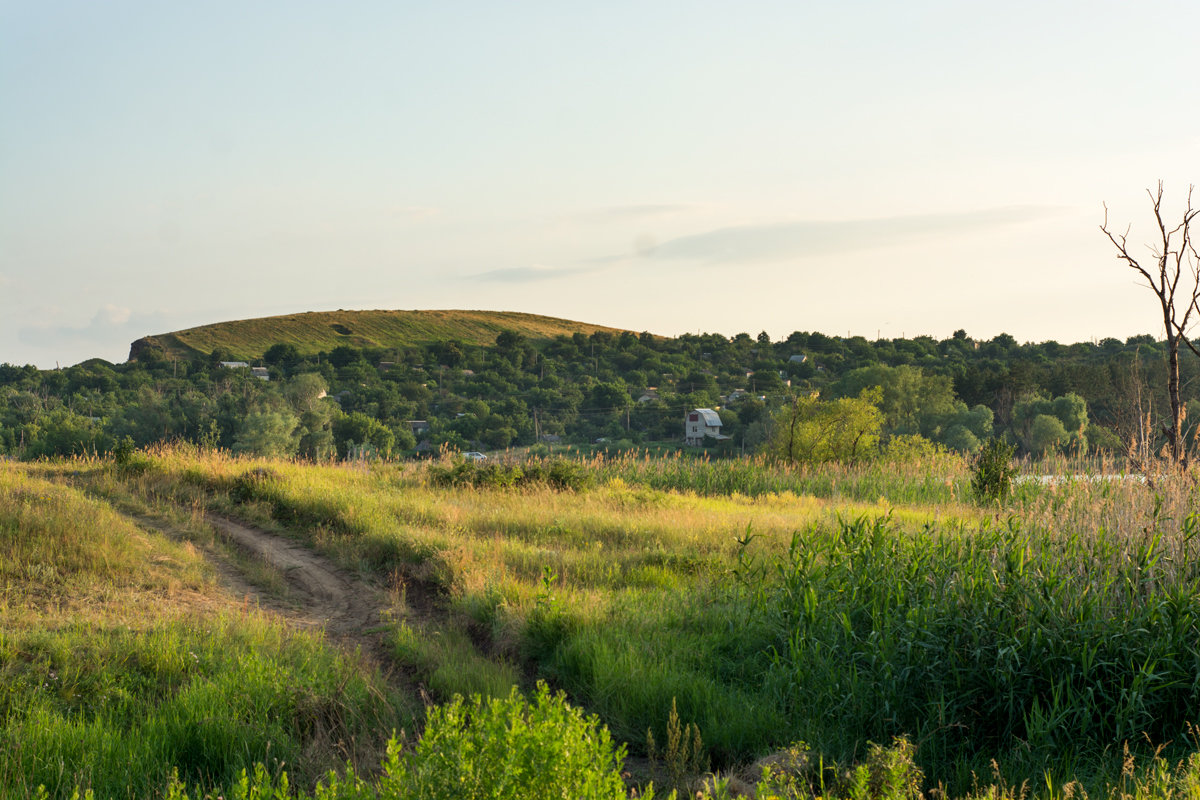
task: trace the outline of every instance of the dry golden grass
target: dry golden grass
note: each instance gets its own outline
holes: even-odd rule
[[[271,317],[223,322],[147,337],[148,342],[163,348],[168,354],[183,356],[199,354],[206,355],[219,348],[243,358],[259,358],[272,344],[292,344],[301,354],[310,355],[344,345],[355,347],[398,347],[438,341],[458,340],[470,344],[493,344],[498,334],[504,331],[513,331],[532,339],[543,339],[580,332],[587,335],[600,330],[618,334],[620,329],[526,313],[457,310],[370,310],[352,311],[309,312]]]

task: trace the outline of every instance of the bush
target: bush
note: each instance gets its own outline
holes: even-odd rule
[[[236,503],[244,503],[266,498],[271,485],[279,486],[282,482],[282,478],[276,471],[266,467],[256,467],[246,471],[235,478],[230,489],[230,497]]]
[[[541,682],[531,703],[513,690],[507,698],[456,697],[453,701],[430,711],[423,736],[411,751],[404,753],[392,742],[378,794],[387,798],[604,798],[623,799],[627,796],[621,776],[625,747],[614,747],[609,733],[595,718],[568,704],[562,694],[552,695]]]
[[[1018,471],[1012,464],[1012,459],[1015,452],[1015,447],[998,439],[990,439],[980,450],[974,461],[972,488],[976,498],[980,503],[998,502],[1003,501],[1011,491],[1013,479]]]
[[[492,462],[480,465],[472,461],[461,461],[449,467],[432,463],[427,471],[431,485],[442,487],[467,487],[501,489],[510,489],[531,486],[546,485],[558,490],[582,490],[591,484],[591,476],[585,467],[579,463],[562,459],[534,459],[520,465]]]

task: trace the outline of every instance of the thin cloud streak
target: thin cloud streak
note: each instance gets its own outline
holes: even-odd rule
[[[1017,206],[956,214],[940,214],[840,221],[801,221],[749,226],[734,226],[668,240],[647,253],[646,257],[657,259],[688,260],[712,263],[747,262],[843,253],[893,245],[932,235],[953,235],[1036,221],[1062,213],[1060,209],[1038,206]]]
[[[717,264],[757,262],[847,253],[899,244],[931,236],[948,236],[1036,221],[1061,214],[1063,209],[1040,206],[1016,206],[955,214],[935,214],[839,221],[797,221],[760,225],[732,226],[672,239],[660,244],[647,243],[639,245],[630,253],[580,259],[568,267],[535,266],[498,269],[470,275],[468,279],[509,283],[533,283],[591,274],[651,260],[682,261]]]

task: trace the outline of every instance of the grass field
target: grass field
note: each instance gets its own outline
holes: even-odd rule
[[[370,310],[313,312],[225,322],[146,337],[145,342],[159,347],[168,355],[177,357],[206,356],[218,348],[243,359],[257,359],[273,344],[292,344],[303,355],[311,355],[343,345],[358,348],[387,348],[441,341],[458,340],[468,344],[491,345],[501,331],[513,331],[531,339],[546,339],[578,332],[590,334],[596,331],[620,332],[603,326],[525,313],[458,310]]]
[[[261,761],[274,774],[286,768],[300,781],[310,781],[347,760],[376,765],[390,731],[405,725],[404,702],[391,693],[370,666],[327,645],[319,634],[293,632],[222,591],[194,545],[139,528],[101,501],[10,465],[0,465],[0,725],[0,797],[26,798],[42,785],[52,797],[68,797],[80,785],[102,797],[151,797],[160,793],[173,772],[188,786],[229,787],[245,767]]]
[[[1195,487],[1187,478],[1143,483],[1082,481],[1023,485],[1007,507],[969,503],[969,468],[955,459],[815,471],[777,469],[769,463],[626,458],[524,467],[520,478],[498,466],[475,475],[438,465],[320,466],[238,459],[184,448],[137,456],[138,470],[100,461],[8,467],[9,480],[46,488],[45,517],[60,503],[104,504],[50,481],[66,480],[111,503],[180,513],[206,508],[279,529],[430,613],[395,616],[386,631],[393,659],[442,704],[472,693],[501,700],[543,678],[600,720],[634,757],[648,756],[647,732],[652,732],[660,762],[690,775],[707,766],[730,775],[760,757],[804,742],[810,754],[787,796],[912,796],[911,786],[943,787],[954,796],[1080,796],[1150,797],[1195,796],[1194,730],[1200,699],[1200,593],[1197,587]],[[211,599],[200,567],[178,555],[152,589]],[[700,746],[682,752],[672,717]],[[278,640],[256,639],[267,654],[296,637],[277,632]],[[47,561],[44,548],[13,557],[13,564]],[[40,595],[24,584],[6,592],[6,602]],[[141,542],[146,533],[119,527],[115,542]],[[104,564],[142,563],[149,552],[133,551]],[[874,777],[880,769],[900,782],[888,795]],[[855,771],[813,766],[864,763],[857,795]],[[242,767],[268,758],[245,746]],[[157,778],[177,754],[171,750],[149,773]],[[328,764],[313,767],[293,751],[309,780]],[[109,649],[138,651],[132,639],[119,639]],[[25,600],[18,619],[43,616]],[[62,534],[62,544],[83,535],[77,525]],[[193,780],[217,769],[188,767]],[[66,558],[73,550],[60,543],[53,557]],[[14,761],[9,774],[28,774]]]

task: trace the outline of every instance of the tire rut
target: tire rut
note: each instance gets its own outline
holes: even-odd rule
[[[259,559],[283,575],[298,606],[282,613],[298,622],[322,627],[332,635],[342,637],[362,635],[379,624],[383,601],[379,590],[351,576],[324,557],[307,547],[283,536],[258,529],[227,517],[207,516],[207,520],[229,541],[243,551]],[[281,611],[277,603],[272,603],[276,612]]]
[[[228,543],[280,573],[288,585],[285,599],[257,584],[244,568],[211,547],[199,548],[207,561],[216,569],[225,588],[256,606],[277,616],[294,628],[322,631],[343,649],[358,650],[376,665],[391,686],[421,698],[426,705],[430,703],[425,687],[394,659],[384,635],[388,615],[426,621],[434,617],[438,602],[430,588],[414,582],[406,583],[404,601],[396,604],[382,588],[354,575],[300,542],[228,517],[210,514],[203,518]],[[188,538],[181,527],[156,517],[124,511],[132,521],[177,539]]]

